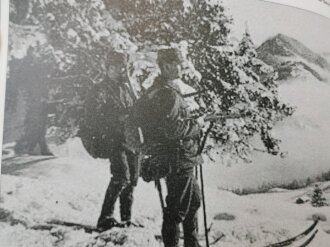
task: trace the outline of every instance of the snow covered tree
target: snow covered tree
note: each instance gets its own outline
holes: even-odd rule
[[[19,10],[13,1],[12,16],[20,16],[13,25],[22,30],[33,29],[40,35],[36,36],[32,33],[34,43],[25,45],[23,50],[31,52],[33,57],[40,57],[36,64],[50,64],[41,80],[46,87],[46,98],[53,102],[59,102],[56,107],[56,123],[64,132],[64,139],[74,134],[79,123],[86,93],[92,86],[104,80],[106,74],[107,60],[112,59],[107,56],[110,47],[132,53],[128,71],[135,84],[143,83],[151,78],[155,71],[154,60],[147,58],[150,52],[154,52],[161,46],[184,44],[187,59],[192,62],[196,73],[192,73],[187,69],[181,78],[201,93],[194,98],[200,108],[192,113],[196,116],[219,115],[235,115],[240,117],[232,119],[219,118],[215,123],[210,135],[212,142],[209,147],[224,156],[249,160],[249,155],[254,149],[251,142],[251,137],[259,136],[269,153],[279,154],[279,141],[271,137],[271,130],[276,122],[292,113],[292,109],[279,101],[274,70],[259,60],[248,31],[244,36],[238,48],[228,39],[232,19],[227,13],[221,1],[201,0],[103,0],[75,0],[65,1],[33,0],[26,11]],[[17,49],[16,41],[23,39],[13,36],[11,54],[13,55]],[[21,53],[24,58],[28,52]],[[140,85],[135,85],[138,90]]]
[[[261,128],[259,134],[268,152],[273,154],[277,154],[280,152],[279,145],[280,141],[272,137],[271,130],[276,122],[293,113],[293,108],[279,102],[277,85],[276,81],[277,75],[273,68],[269,66],[259,59],[252,39],[247,29],[246,30],[238,46],[237,53],[239,61],[239,66],[249,78],[247,92],[249,94],[249,98],[256,104],[256,110],[258,110],[258,115],[263,117],[262,123],[264,124]]]
[[[326,198],[324,198],[322,189],[317,185],[315,185],[313,192],[311,203],[313,207],[320,207],[328,205],[326,202]]]
[[[28,103],[26,116],[30,115],[30,110],[41,104],[41,98],[54,104],[53,111],[55,118],[54,123],[60,131],[61,139],[64,140],[75,134],[79,123],[86,93],[96,84],[104,80],[107,72],[107,63],[112,58],[108,56],[109,50],[114,49],[128,51],[134,48],[121,26],[105,11],[103,2],[96,0],[84,1],[80,0],[60,1],[36,0],[25,2],[15,0],[11,2],[10,15],[9,60],[8,88],[7,93],[8,107],[15,106],[15,98],[10,96],[17,95],[19,90],[24,91],[28,100],[33,100],[36,104]],[[23,133],[22,137],[32,135],[28,133]],[[24,127],[24,132],[29,132],[29,128]],[[30,149],[21,145],[22,149]]]
[[[120,18],[129,33],[142,50],[145,47],[154,47],[179,43],[183,41],[187,43],[188,56],[195,68],[201,75],[201,81],[187,77],[183,77],[184,81],[202,93],[194,98],[200,107],[194,114],[198,116],[205,115],[237,115],[241,117],[234,119],[220,119],[215,122],[211,135],[216,151],[224,156],[228,155],[232,158],[240,158],[248,161],[250,153],[254,150],[250,140],[254,136],[260,136],[267,152],[274,154],[279,154],[279,140],[274,139],[271,135],[271,131],[276,121],[292,114],[292,109],[279,101],[278,96],[274,70],[259,60],[251,39],[247,31],[237,50],[228,38],[230,30],[231,19],[220,1],[197,0],[137,1],[124,0],[119,2],[115,0],[107,0],[107,7],[115,18]]]

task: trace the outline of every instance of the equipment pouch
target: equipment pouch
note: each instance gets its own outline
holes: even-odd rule
[[[142,177],[144,181],[148,182],[158,180],[158,179],[166,177],[171,171],[171,164],[173,161],[173,157],[172,159],[171,155],[166,154],[168,155],[163,155],[149,156],[143,159],[141,163],[141,177]]]

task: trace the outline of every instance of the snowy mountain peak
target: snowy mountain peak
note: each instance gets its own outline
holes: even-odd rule
[[[297,40],[284,34],[280,33],[270,38],[263,42],[257,50],[259,58],[268,64],[272,66],[278,71],[280,80],[289,78],[294,77],[310,75],[319,79],[317,80],[324,81],[326,76],[323,74],[330,71],[330,65],[326,58],[316,53]]]

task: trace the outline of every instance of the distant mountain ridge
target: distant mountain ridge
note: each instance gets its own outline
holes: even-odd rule
[[[267,40],[260,45],[257,49],[258,57],[266,63],[274,67],[278,71],[280,80],[287,79],[291,77],[296,77],[303,73],[309,73],[316,78],[321,81],[326,80],[322,74],[322,71],[326,71],[330,72],[330,65],[326,58],[314,52],[299,41],[286,35],[282,34],[277,34],[277,35]]]

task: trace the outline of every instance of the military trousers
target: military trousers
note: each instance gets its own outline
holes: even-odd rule
[[[140,166],[139,156],[135,155],[132,153],[121,147],[116,147],[118,148],[113,149],[111,153],[110,160],[111,166],[110,166],[112,177],[106,192],[100,216],[98,222],[101,222],[103,219],[113,217],[114,212],[115,204],[119,197],[120,205],[120,213],[122,221],[127,221],[131,220],[132,209],[133,199],[133,195],[134,189],[137,184],[138,179],[139,175],[139,164]]]
[[[179,175],[172,176],[170,175],[167,179],[167,186],[168,194],[166,198],[166,207],[164,210],[162,231],[162,235],[165,247],[177,247],[179,242],[180,224],[182,224],[184,235],[184,247],[200,247],[198,240],[198,231],[197,212],[201,203],[201,193],[197,181],[192,172],[189,176],[177,176]]]

